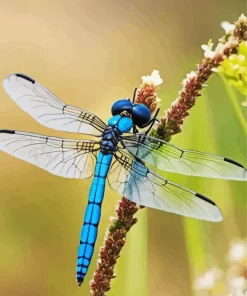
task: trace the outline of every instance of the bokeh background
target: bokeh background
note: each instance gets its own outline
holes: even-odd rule
[[[246,0],[219,0],[215,1],[179,0],[141,0],[126,1],[120,0],[80,0],[6,1],[0,0],[0,80],[12,72],[24,73],[36,79],[67,103],[81,107],[95,113],[105,120],[109,117],[111,104],[120,97],[131,97],[135,87],[141,83],[140,77],[151,73],[153,69],[159,69],[164,82],[159,89],[159,96],[162,100],[162,114],[176,97],[186,73],[194,69],[203,56],[201,45],[207,43],[211,37],[215,42],[223,33],[219,25],[222,20],[235,21],[246,9]],[[0,295],[5,296],[70,296],[89,295],[89,282],[95,269],[98,251],[119,196],[107,187],[95,251],[89,271],[82,287],[78,288],[75,279],[75,268],[79,236],[91,180],[71,180],[59,178],[1,152],[0,163]],[[171,179],[212,198],[222,210],[225,219],[220,223],[203,222],[158,211],[145,209],[137,214],[139,221],[130,232],[116,269],[117,278],[112,281],[112,288],[108,296],[193,296],[193,282],[196,277],[212,266],[224,267],[228,248],[232,239],[246,237],[246,185],[242,182],[205,179],[165,174]],[[246,134],[236,112],[233,102],[237,103],[246,120],[246,110],[239,105],[243,98],[224,84],[220,78],[214,75],[184,124],[182,133],[174,137],[172,142],[184,148],[200,150],[229,157],[247,165]],[[18,107],[1,88],[0,93],[0,127],[65,137],[81,138],[81,135],[68,134],[50,130],[40,125]]]

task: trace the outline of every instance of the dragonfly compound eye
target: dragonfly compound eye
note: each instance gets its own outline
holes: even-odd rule
[[[116,115],[120,114],[125,111],[126,111],[131,114],[132,112],[133,105],[132,104],[130,101],[131,100],[126,99],[122,99],[117,101],[112,105],[111,113],[112,111],[112,115]]]
[[[136,104],[134,105],[133,106],[132,113],[132,117],[134,122],[137,126],[141,128],[142,127],[149,122],[151,117],[151,113],[148,107],[142,104]]]

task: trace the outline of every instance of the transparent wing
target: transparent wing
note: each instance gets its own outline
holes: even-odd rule
[[[125,154],[116,151],[112,165],[108,174],[108,181],[110,186],[116,191],[130,200],[140,205],[141,205],[181,215],[199,219],[213,221],[217,222],[222,220],[221,212],[215,203],[202,195],[165,179],[151,171],[140,162],[129,158],[127,154]]]
[[[14,101],[25,111],[41,124],[52,129],[87,134],[98,134],[102,132],[107,125],[95,115],[79,108],[65,104],[61,101],[52,93],[30,77],[22,74],[14,74],[7,76],[3,82],[3,86],[5,90]]]
[[[191,150],[187,150],[181,149],[167,142],[141,134],[136,134],[134,135],[128,135],[123,137],[123,139],[127,149],[138,158],[143,160],[160,169],[165,171],[197,176],[235,180],[247,180],[247,170],[240,164],[230,159],[214,155]]]
[[[95,165],[96,153],[100,146],[96,141],[81,141],[51,137],[30,133],[8,130],[0,130],[0,149],[20,159],[24,160],[41,168],[55,175],[56,175],[68,178],[82,179],[90,177],[93,174]]]

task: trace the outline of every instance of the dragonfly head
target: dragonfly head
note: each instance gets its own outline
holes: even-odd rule
[[[132,102],[128,99],[123,99],[116,101],[113,105],[111,111],[113,116],[118,115],[120,115],[124,117],[124,116],[131,117],[134,124],[141,128],[150,121],[151,115],[151,113],[148,107],[143,104],[132,104]]]

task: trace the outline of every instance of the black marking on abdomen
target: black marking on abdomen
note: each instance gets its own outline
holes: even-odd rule
[[[27,80],[33,84],[35,83],[35,80],[34,80],[26,75],[22,74],[15,74],[15,76],[20,77],[26,80]]]
[[[80,245],[83,244],[87,244],[93,247],[94,247],[96,242],[92,243],[86,242],[82,242],[80,239]],[[78,256],[78,258],[83,257],[81,258],[86,258],[87,259],[84,255],[84,253],[82,256]],[[85,223],[83,226],[86,225]],[[87,223],[88,225],[90,224],[88,223]]]
[[[238,166],[242,168],[244,168],[244,166],[237,162],[228,158],[224,158],[224,161],[234,164],[237,166]]]
[[[77,267],[83,267],[81,268],[85,267],[83,268],[88,268],[88,266],[83,264],[77,264]]]
[[[215,206],[217,205],[213,202],[213,201],[202,195],[198,193],[196,193],[196,196],[200,198],[205,201],[206,201]]]
[[[94,204],[99,206],[101,209],[102,203],[102,202],[88,201],[88,206],[90,204]],[[104,177],[104,179],[105,179],[105,178]]]

